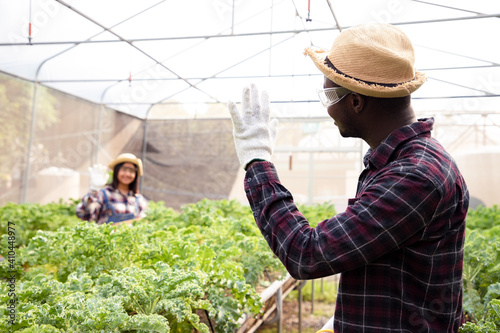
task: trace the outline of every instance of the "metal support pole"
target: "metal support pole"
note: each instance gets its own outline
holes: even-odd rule
[[[297,289],[298,287],[298,301],[299,305],[298,322],[298,333],[301,333],[302,323],[302,305],[303,299],[302,288],[305,286],[306,282],[307,281],[302,281],[298,284]]]
[[[302,321],[302,301],[303,297],[302,292],[302,284],[299,284],[298,297],[299,308],[298,313],[298,333],[301,333]]]
[[[311,290],[312,288],[311,293],[311,313],[314,313],[314,297],[315,289],[314,280],[311,280]]]
[[[277,333],[282,333],[283,312],[282,293],[282,287],[280,287],[277,292],[276,294],[277,314],[278,318],[277,327]]]

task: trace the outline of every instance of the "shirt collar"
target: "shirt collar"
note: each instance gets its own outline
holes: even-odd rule
[[[418,119],[418,121],[400,128],[394,131],[385,139],[381,143],[374,151],[369,147],[363,161],[366,168],[369,164],[378,169],[382,168],[388,163],[390,158],[399,145],[417,136],[422,135],[426,137],[430,137],[430,131],[432,130],[434,122],[434,118],[426,118]]]
[[[119,191],[118,188],[114,188],[110,185],[107,185],[106,188],[111,192],[113,192],[121,194],[123,193]],[[127,194],[127,196],[135,196],[135,193],[131,190],[129,190]]]

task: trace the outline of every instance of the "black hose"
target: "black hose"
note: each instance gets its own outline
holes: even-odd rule
[[[214,329],[211,322],[209,315],[207,310],[205,310],[205,311],[207,318],[207,319],[209,323],[210,328],[212,333],[215,333]]]

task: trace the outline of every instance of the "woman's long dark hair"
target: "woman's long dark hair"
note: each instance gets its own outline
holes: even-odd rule
[[[113,173],[113,180],[111,186],[115,189],[119,188],[118,187],[119,182],[117,178],[119,170],[123,165],[125,162],[117,164],[114,168]],[[138,192],[138,188],[137,183],[138,185],[138,174],[137,165],[133,164],[136,166],[135,177],[135,178],[132,183],[129,184],[129,191],[132,190],[136,195]]]

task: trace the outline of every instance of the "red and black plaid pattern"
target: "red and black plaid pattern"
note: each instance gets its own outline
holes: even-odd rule
[[[430,134],[434,119],[421,119],[392,133],[373,151],[369,150],[364,159],[365,167],[359,179],[356,197],[350,200],[346,211],[323,221],[315,228],[311,228],[294,203],[291,193],[281,184],[273,164],[269,162],[255,162],[246,173],[245,189],[257,223],[268,244],[295,279],[313,279],[341,273],[340,283],[335,312],[334,332],[456,332],[463,321],[462,306],[462,274],[465,221],[469,199],[466,185],[453,159]]]
[[[130,190],[127,196],[123,194],[118,190],[110,186],[106,186],[102,189],[106,192],[110,205],[112,205],[116,212],[120,214],[128,214],[132,213],[139,218],[145,217],[148,203],[142,194],[135,194]],[[90,192],[86,194],[76,208],[76,214],[81,220],[95,221],[99,224],[106,224],[111,210],[106,207],[104,195],[100,190],[96,192]],[[138,208],[136,202],[136,195],[137,196]]]

